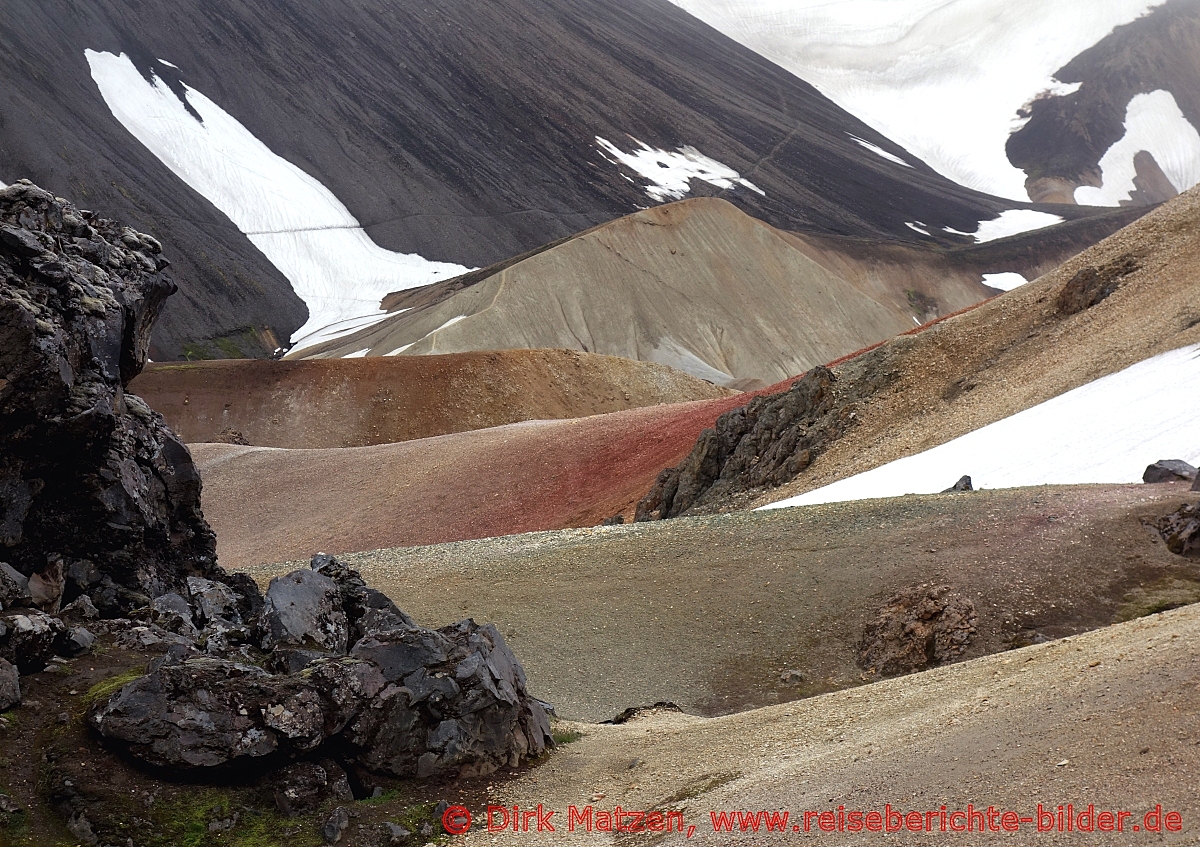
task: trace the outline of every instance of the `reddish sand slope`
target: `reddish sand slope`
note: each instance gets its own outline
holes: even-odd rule
[[[677,464],[689,452],[700,432],[723,412],[748,401],[748,394],[723,399],[645,408],[575,420],[530,422],[400,443],[366,447],[296,450],[213,444],[191,445],[204,482],[203,508],[217,533],[220,562],[230,568],[301,558],[319,551],[337,553],[469,539],[532,531],[592,525],[631,506],[647,491],[660,469]]]
[[[575,418],[652,405],[727,397],[731,392],[663,365],[566,350],[507,350],[433,356],[307,361],[230,360],[152,365],[132,383],[132,390],[158,410],[187,443],[222,441],[223,430],[236,430],[252,445],[294,448],[352,447],[410,440],[524,421]]]

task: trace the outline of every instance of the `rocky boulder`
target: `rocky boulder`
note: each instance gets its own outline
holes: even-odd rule
[[[200,511],[200,478],[186,448],[155,413],[125,388],[145,364],[151,329],[166,298],[176,290],[156,240],[91,214],[24,181],[0,190],[0,546],[9,565],[27,579],[36,605],[50,611],[84,593],[110,618],[170,591],[180,591],[186,576],[215,576],[215,539]]]
[[[1161,460],[1147,467],[1143,476],[1143,483],[1150,484],[1197,480],[1197,468],[1181,460]]]
[[[964,653],[977,630],[978,619],[974,603],[966,596],[953,592],[949,586],[922,585],[901,592],[888,599],[864,628],[858,660],[863,668],[886,676],[912,672],[954,660]]]
[[[1171,552],[1186,557],[1200,558],[1200,504],[1185,504],[1175,512],[1158,520],[1156,526]]]
[[[795,382],[787,392],[756,398],[746,406],[722,414],[712,428],[703,431],[689,456],[678,466],[661,472],[652,490],[637,504],[636,521],[655,520],[700,513],[734,495],[782,485],[804,471],[824,448],[843,433],[853,422],[853,408],[841,399],[836,389],[837,377],[826,367],[816,367]]]
[[[204,594],[194,578],[190,605],[179,595],[164,595],[153,604],[157,624],[133,628],[171,647],[169,654],[152,663],[147,674],[93,705],[87,719],[100,735],[147,764],[192,772],[233,767],[272,768],[289,761],[321,755],[396,776],[485,774],[543,752],[552,742],[548,718],[541,702],[529,696],[524,671],[496,628],[466,621],[436,630],[420,627],[379,592],[369,589],[358,573],[331,557],[317,556],[310,567],[272,580],[259,620],[244,624],[262,634],[258,642],[240,647],[242,659],[225,649],[203,656],[182,637],[169,633],[158,624],[172,625],[174,633],[187,632],[188,612],[198,625],[196,608]],[[205,614],[208,627],[237,613],[228,603]],[[297,774],[297,803],[312,778]]]

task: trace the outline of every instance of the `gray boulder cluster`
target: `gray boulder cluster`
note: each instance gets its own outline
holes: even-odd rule
[[[495,627],[468,620],[437,630],[420,627],[381,593],[366,586],[359,574],[332,557],[316,556],[310,568],[272,579],[257,617],[248,620],[238,607],[238,595],[223,584],[192,578],[189,598],[174,593],[157,598],[141,637],[170,645],[166,654],[151,664],[149,672],[91,707],[87,720],[104,737],[149,765],[187,771],[252,766],[260,770],[300,759],[329,758],[393,776],[482,775],[538,755],[553,741],[544,705],[527,694],[525,673]]]
[[[281,783],[290,808],[303,806],[318,783],[333,791],[345,781],[342,764],[398,776],[481,775],[539,754],[552,742],[545,706],[527,694],[524,671],[496,628],[466,621],[434,631],[422,627],[333,557],[317,556],[310,567],[273,580],[264,596],[248,575],[226,573],[216,564],[215,537],[200,510],[201,480],[188,451],[162,419],[126,388],[145,365],[151,328],[166,297],[175,291],[158,244],[151,238],[82,210],[24,181],[0,190],[0,711],[20,702],[21,675],[39,672],[55,659],[89,652],[98,633],[118,647],[155,653],[144,675],[91,705],[86,718],[99,736],[144,764],[192,773],[288,771]]]

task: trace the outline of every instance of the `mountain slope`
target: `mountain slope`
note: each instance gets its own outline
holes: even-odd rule
[[[1165,88],[1192,102],[1199,83],[1194,34],[1200,7],[1194,0],[1094,0],[1084,3],[1045,3],[1032,0],[874,0],[852,3],[766,0],[672,0],[681,7],[816,86],[821,92],[951,179],[980,190],[1015,199],[1031,196],[1053,202],[1075,202],[1043,181],[1045,177],[1080,177],[1120,135],[1126,106],[1134,94]],[[1187,107],[1174,126],[1155,125],[1151,131],[1163,144],[1176,146],[1200,124]],[[1200,181],[1200,142],[1188,154],[1195,162],[1181,172],[1190,176],[1175,188],[1185,190]],[[1010,135],[1029,120],[1031,106],[1036,117],[1005,150]]]
[[[164,416],[173,430],[187,443],[220,441],[227,430],[234,430],[250,444],[267,447],[296,448],[355,447],[423,438],[525,421],[578,418],[655,405],[725,397],[729,392],[664,366],[562,350],[533,350],[409,358],[384,358],[290,362],[242,360],[149,365],[131,385],[131,390]]]
[[[773,226],[848,236],[921,241],[906,222],[921,221],[935,243],[965,244],[964,236],[1019,205],[975,193],[953,184],[777,66],[736,44],[663,0],[503,0],[481,6],[461,0],[435,0],[417,5],[382,2],[281,4],[267,0],[189,0],[148,11],[137,4],[107,0],[81,5],[61,0],[12,0],[0,25],[0,116],[0,180],[27,176],[154,234],[167,246],[184,289],[163,315],[153,356],[160,361],[189,350],[206,356],[269,351],[318,314],[340,321],[370,319],[369,296],[390,273],[396,290],[460,268],[484,266],[680,193],[719,193]],[[272,195],[251,178],[265,169],[305,188]],[[327,290],[339,268],[354,270],[345,290]]]
[[[692,508],[729,508],[741,496],[757,497],[758,505],[785,499],[938,446],[1162,354],[1177,350],[1175,372],[1180,391],[1197,378],[1185,348],[1200,344],[1200,258],[1200,189],[1192,189],[1039,279],[917,333],[899,337],[837,366],[834,386],[820,412],[837,432],[794,480],[773,491],[756,490],[751,480],[768,472],[767,456],[785,468],[791,451],[755,422],[745,426],[731,415],[717,431],[732,434],[716,454],[709,434],[674,474],[693,474],[701,457],[707,469],[695,485],[689,484],[689,503],[666,504],[658,514],[681,514]],[[1043,416],[1033,430],[1044,442],[1095,439],[1093,448],[1117,451],[1128,464],[1138,444],[1169,444],[1193,453],[1185,444],[1187,406],[1156,396],[1152,405],[1134,409],[1143,419],[1132,429],[1121,402],[1134,402],[1141,387],[1122,377],[1120,390],[1109,399],[1099,385],[1100,402],[1075,407],[1092,410],[1082,422],[1069,415]],[[1130,478],[1127,464],[1118,476],[1078,477],[1068,461],[1037,481],[1116,482]],[[997,453],[1015,468],[1038,454],[1035,449]],[[1097,455],[1087,461],[1088,473],[1112,473],[1113,465]],[[1105,441],[1105,430],[1125,426],[1124,437]],[[978,446],[982,466],[997,470],[983,448]],[[1168,456],[1148,455],[1146,465]],[[767,405],[786,402],[781,394]]]
[[[1029,196],[1042,201],[1109,205],[1162,202],[1200,182],[1200,38],[1200,4],[1192,0],[1169,0],[1138,20],[1115,29],[1111,34],[1058,69],[1054,77],[1078,90],[1036,100],[1027,111],[1028,122],[1008,140],[1007,149],[1010,160],[1026,172]]]
[[[956,250],[904,245],[875,245],[782,232],[754,219],[719,198],[699,198],[656,207],[601,226],[523,258],[430,287],[391,295],[384,302],[395,313],[380,323],[330,342],[301,350],[298,356],[413,355],[483,349],[566,347],[667,364],[719,384],[743,387],[773,383],[907,330],[930,319],[970,306],[994,293],[983,280],[1002,273],[1037,276],[1129,218],[1128,214],[1074,222],[1049,231]]]

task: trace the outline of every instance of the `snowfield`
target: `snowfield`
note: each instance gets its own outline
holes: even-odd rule
[[[289,280],[309,310],[309,320],[292,336],[293,351],[360,329],[388,316],[378,306],[384,295],[466,273],[470,268],[386,250],[373,242],[347,208],[322,183],[270,150],[235,119],[198,91],[187,88],[187,102],[204,120],[197,121],[165,84],[145,79],[126,55],[86,50],[92,76],[115,118],[182,180],[220,209]]]
[[[1134,188],[1135,169],[1134,158],[1139,151],[1149,152],[1177,191],[1182,192],[1200,183],[1200,132],[1186,119],[1172,94],[1164,89],[1135,96],[1127,107],[1124,136],[1109,149],[1099,163],[1102,173],[1101,187],[1080,186],[1074,193],[1076,201],[1082,205],[1115,206],[1128,199]]]
[[[1030,210],[1017,209],[1004,211],[995,220],[980,222],[978,229],[973,233],[962,232],[949,227],[943,227],[944,231],[955,234],[973,237],[977,243],[983,243],[1055,225],[1063,222],[1064,218],[1052,214]]]
[[[1154,357],[934,448],[763,508],[770,509],[834,502],[942,492],[964,475],[970,475],[976,488],[1004,488],[1052,484],[1139,483],[1146,467],[1159,459],[1181,459],[1195,465],[1200,464],[1200,440],[1196,436],[1196,422],[1200,417],[1200,345],[1193,345]]]
[[[653,148],[631,137],[638,148],[627,154],[604,138],[597,136],[596,141],[605,159],[611,163],[624,165],[651,183],[644,189],[650,198],[658,202],[683,199],[691,191],[690,180],[696,178],[726,190],[740,185],[765,197],[765,192],[748,180],[741,178],[737,171],[700,153],[696,148],[686,146],[673,153]]]
[[[672,0],[675,4],[818,88],[824,95],[930,165],[941,174],[964,185],[1009,199],[1027,200],[1024,173],[1009,163],[1004,149],[1009,135],[1023,124],[1016,112],[1044,92],[1064,94],[1074,90],[1051,76],[1067,62],[1108,35],[1116,26],[1132,22],[1162,0],[897,0]]]

